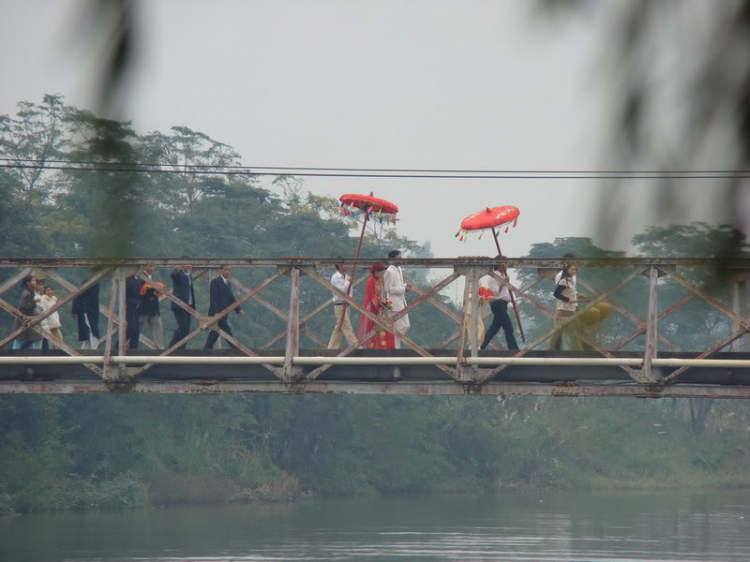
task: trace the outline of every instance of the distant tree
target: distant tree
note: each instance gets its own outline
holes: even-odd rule
[[[213,139],[207,135],[184,126],[171,127],[171,134],[166,134],[156,131],[149,133],[141,138],[143,145],[142,152],[145,162],[165,165],[174,173],[166,174],[154,174],[152,179],[161,194],[161,203],[181,214],[193,212],[197,203],[206,195],[210,189],[208,180],[222,176],[210,174],[210,168],[199,169],[202,167],[214,167],[235,166],[240,164],[240,156],[231,146]],[[245,176],[238,176],[232,178],[233,183],[247,183],[252,181]]]
[[[10,159],[13,164],[32,167],[11,169],[7,171],[18,180],[13,186],[14,193],[26,204],[37,204],[47,201],[54,192],[48,169],[49,160],[59,159],[65,155],[65,150],[71,143],[69,127],[66,121],[71,111],[71,107],[65,106],[62,95],[45,95],[41,104],[30,102],[19,102],[16,116],[0,115],[0,156]]]

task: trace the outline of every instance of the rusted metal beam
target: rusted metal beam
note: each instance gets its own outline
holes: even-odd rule
[[[610,351],[617,351],[626,345],[631,341],[646,331],[646,323],[640,320],[637,329],[614,345],[610,347]],[[657,327],[659,322],[671,314],[691,300],[695,298],[695,295],[689,294],[684,297],[679,301],[667,309],[660,313],[657,317]],[[660,341],[664,342],[677,351],[685,351],[681,348],[673,344],[667,339],[660,336]]]
[[[463,357],[459,363],[466,365],[488,366],[503,365],[519,367],[604,367],[625,366],[642,367],[643,357],[547,357],[481,356],[477,357]],[[239,356],[233,355],[173,356],[124,355],[126,356],[113,356],[109,359],[113,364],[140,365],[151,363],[163,365],[284,365],[286,356]],[[304,356],[292,356],[292,364],[300,366],[321,365],[372,366],[457,365],[457,358],[450,356],[345,356]],[[55,355],[1,355],[0,365],[65,365],[98,364],[106,362],[107,358],[102,355],[59,356]],[[719,359],[673,358],[653,358],[653,367],[687,367],[729,370],[750,370],[750,359],[723,358]]]
[[[311,394],[439,395],[532,396],[569,397],[683,398],[750,399],[750,386],[736,387],[713,385],[678,385],[670,386],[639,384],[620,385],[591,384],[551,384],[491,382],[479,387],[447,382],[414,383],[408,382],[385,383],[347,382],[324,382],[320,381],[289,384],[282,381],[260,381],[256,382],[234,381],[179,382],[135,381],[123,383],[107,383],[103,382],[8,382],[0,385],[0,394],[92,394],[121,393],[217,394],[250,393]]]
[[[332,267],[336,264],[348,264],[361,266],[371,266],[383,260],[376,258],[317,258],[299,257],[253,258],[240,257],[230,258],[198,258],[186,259],[162,257],[108,259],[86,258],[46,258],[0,257],[0,267],[27,267],[36,268],[63,267],[67,268],[101,266],[112,267],[138,267],[146,261],[157,266],[176,266],[188,264],[198,267],[215,267],[223,264],[240,267],[253,268],[282,267]],[[587,269],[604,268],[626,268],[654,266],[683,266],[717,268],[721,266],[731,270],[750,271],[750,259],[721,260],[714,258],[666,258],[632,257],[603,259],[593,258],[576,258],[576,263]],[[568,260],[561,258],[505,258],[500,260],[490,257],[461,257],[459,258],[402,258],[399,263],[407,267],[430,268],[448,268],[468,266],[486,266],[503,265],[511,269],[520,268],[560,269]]]
[[[32,272],[32,268],[28,267],[23,268],[0,285],[0,296],[15,286],[24,278]]]
[[[703,359],[719,351],[725,347],[729,346],[732,342],[746,334],[749,331],[742,325],[738,331],[734,332],[727,338],[718,343],[696,356],[695,359]],[[679,368],[668,376],[663,378],[661,382],[664,384],[671,384],[691,366],[687,365]]]
[[[26,316],[11,305],[12,311],[6,308],[10,312],[22,322],[22,326],[0,341],[0,349],[8,343],[13,340],[20,334],[28,329],[33,327],[86,290],[107,275],[112,272],[113,268],[106,268],[96,274],[90,279],[79,287],[76,291],[72,292],[60,299],[53,305],[40,314],[33,316]]]
[[[655,382],[655,378],[652,369],[652,360],[656,357],[657,351],[656,337],[657,331],[657,301],[658,269],[655,267],[649,267],[649,285],[647,315],[646,338],[646,342],[642,375],[644,380],[639,382]]]
[[[543,334],[525,348],[519,350],[514,356],[521,357],[552,336],[558,329],[562,329],[570,323],[578,318],[587,310],[605,299],[642,273],[644,268],[637,267],[627,276],[622,280],[598,296],[587,302],[587,305],[580,309],[573,315],[569,317],[557,327]],[[490,378],[495,376],[504,370],[505,366],[500,366],[493,370],[488,374]]]
[[[37,325],[33,325],[28,328],[37,332],[44,338],[50,341],[60,349],[73,356],[82,356],[79,352],[61,340],[52,335],[51,333],[43,329]],[[2,299],[0,299],[0,308],[4,309],[13,315],[19,317],[25,317],[22,313]],[[103,372],[100,368],[90,364],[83,365],[99,376],[103,376]]]
[[[244,353],[253,356],[258,355],[215,325],[220,320],[226,316],[243,303],[251,298],[256,293],[269,285],[285,272],[281,269],[277,269],[271,276],[254,288],[239,298],[231,305],[222,311],[211,317],[205,317],[191,309],[190,313],[199,318],[199,326],[189,334],[169,348],[160,354],[160,356],[170,355],[176,350],[199,335],[203,331],[210,329],[218,331],[224,338],[231,342]],[[278,370],[269,365],[265,366],[276,376],[280,376]],[[135,376],[142,374],[149,367],[148,365],[136,373]],[[175,301],[182,302],[175,297]]]
[[[609,347],[609,351],[615,351],[642,333],[646,332],[646,322],[631,313],[612,298],[602,301],[609,304],[618,312],[636,326],[636,330],[630,335],[626,337],[624,343],[619,342],[614,346]],[[657,338],[659,342],[663,343],[675,351],[683,351],[682,348],[672,342],[667,338],[657,332]],[[592,286],[584,281],[580,280],[579,283],[593,294],[598,295],[600,292]],[[659,315],[657,318],[657,323],[665,316]],[[688,300],[693,299],[692,294]]]
[[[78,289],[77,285],[74,284],[67,280],[54,270],[45,271],[45,273],[69,291],[74,291]],[[120,323],[119,317],[116,313],[100,303],[99,308],[100,313],[108,319],[112,316],[116,326],[116,331],[118,331]],[[144,344],[149,348],[156,350],[157,346],[154,341],[142,334],[141,333],[138,341]],[[118,268],[118,270],[122,270],[122,268]]]
[[[668,275],[684,288],[691,292],[699,298],[711,306],[722,312],[733,320],[743,329],[750,332],[750,321],[738,315],[730,308],[716,300],[675,272],[667,269],[661,269],[667,275]]]
[[[112,341],[115,327],[114,320],[114,314],[111,314],[108,319],[105,341],[103,372],[104,379],[109,380],[113,378],[111,373]],[[115,305],[118,292],[119,284],[122,280],[121,270],[119,267],[112,276],[109,303],[109,309],[114,310]]]
[[[283,376],[285,381],[290,382],[300,377],[301,371],[293,367],[293,358],[299,354],[299,341],[300,337],[299,330],[300,285],[300,271],[297,267],[291,269],[291,281],[290,298],[284,366],[283,367]]]
[[[314,268],[305,267],[301,269],[313,279],[323,286],[327,288],[362,314],[371,319],[379,328],[390,331],[412,349],[422,356],[431,357],[432,355],[409,338],[393,329],[392,322],[408,313],[455,280],[459,274],[453,273],[433,287],[426,293],[414,301],[402,310],[396,313],[390,318],[385,320],[367,311],[362,305],[321,277]],[[376,328],[340,352],[337,356],[345,356],[357,349],[376,334]],[[324,365],[308,374],[308,379],[312,381],[326,370],[328,366]],[[442,366],[438,367],[450,376],[455,377],[455,370]]]
[[[125,279],[125,270],[121,266],[118,270],[118,296],[117,294],[119,318],[122,320],[119,322],[118,345],[118,352],[121,357],[127,354],[127,317],[126,312],[127,300],[127,295]],[[120,365],[118,369],[118,378],[124,379],[127,373],[125,365]],[[114,310],[111,310],[112,315],[114,316]]]
[[[258,293],[253,295],[253,299],[269,310],[275,315],[288,324],[289,319],[288,315],[267,300]],[[322,347],[326,347],[326,343],[320,338],[312,332],[308,333],[306,331],[305,335]],[[249,288],[234,278],[229,280],[244,291],[249,291]],[[285,338],[288,332],[285,330],[281,339]],[[301,323],[298,322],[298,328],[301,332]]]

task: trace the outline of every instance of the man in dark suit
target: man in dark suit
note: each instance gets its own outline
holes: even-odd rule
[[[175,268],[172,272],[171,276],[173,283],[173,295],[195,310],[195,299],[193,281],[191,274],[192,265],[186,264]],[[176,320],[177,326],[172,339],[168,346],[170,348],[189,334],[191,325],[191,314],[172,301],[171,308]]]
[[[236,301],[230,282],[231,274],[231,266],[227,265],[222,265],[219,271],[220,275],[211,280],[210,285],[210,298],[209,315],[212,316],[219,313]],[[219,332],[210,330],[204,349],[212,349],[219,336]],[[218,326],[230,335],[233,335],[226,316],[218,321]],[[234,310],[241,316],[245,315],[244,311],[239,306]]]
[[[81,349],[89,348],[94,349],[98,347],[101,339],[99,328],[99,296],[100,288],[98,283],[88,288],[88,289],[74,298],[72,302],[72,315],[76,317],[79,339],[82,342]],[[92,268],[92,273],[96,274],[98,270]]]
[[[127,325],[126,332],[126,337],[128,344],[128,349],[135,349],[138,347],[140,331],[139,322],[139,310],[141,302],[141,298],[140,291],[144,281],[137,276],[138,269],[125,279],[126,291],[126,321]]]

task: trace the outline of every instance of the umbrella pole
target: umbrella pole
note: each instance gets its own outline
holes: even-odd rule
[[[365,211],[363,225],[355,254],[355,258],[359,258],[360,254],[366,227],[369,217],[369,213]],[[337,326],[336,325],[335,331],[340,331],[348,308],[348,303],[344,302],[342,306],[342,314]],[[350,292],[353,286],[357,266],[356,262],[353,266],[350,278],[350,285],[347,294],[351,296]]]
[[[526,343],[525,336],[522,325],[520,315],[515,299],[513,291],[509,290],[510,297],[512,302],[515,314],[518,324],[521,337],[523,342]],[[499,240],[494,228],[491,229],[499,256],[503,254],[499,245]],[[506,267],[502,265],[502,274],[507,278],[508,276]]]

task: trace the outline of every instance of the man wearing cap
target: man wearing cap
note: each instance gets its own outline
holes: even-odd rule
[[[392,303],[391,315],[395,315],[399,311],[403,310],[407,305],[405,297],[406,291],[411,290],[411,285],[404,282],[402,269],[393,262],[384,273],[384,286],[388,300]],[[395,330],[404,336],[409,329],[410,323],[408,313],[397,319],[394,324]],[[396,260],[401,259],[402,253],[400,250],[393,250],[388,253],[389,260]],[[400,339],[396,334],[395,343],[395,349],[400,349]]]

